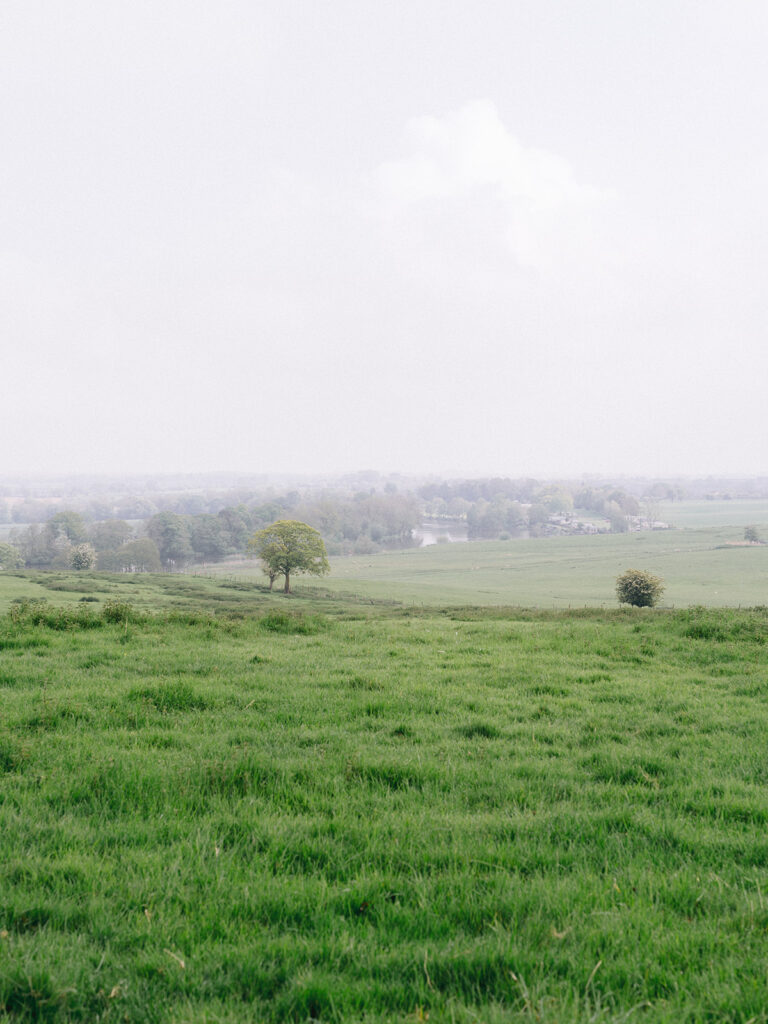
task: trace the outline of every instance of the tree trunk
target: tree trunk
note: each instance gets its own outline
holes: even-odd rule
[[[287,570],[285,573],[285,580],[284,593],[286,594],[290,593],[290,576]]]

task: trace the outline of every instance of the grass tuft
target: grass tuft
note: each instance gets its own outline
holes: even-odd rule
[[[162,714],[177,711],[186,712],[207,710],[211,705],[210,701],[198,693],[186,682],[180,681],[135,689],[130,692],[129,699],[138,700],[153,707]]]
[[[13,1021],[48,1022],[57,1020],[66,1004],[67,993],[57,990],[48,971],[38,970],[28,973],[19,967],[7,973],[0,970],[0,1009]]]
[[[455,731],[460,735],[468,739],[480,738],[489,739],[499,738],[502,734],[500,730],[495,726],[486,722],[475,722],[470,724],[459,726]]]
[[[292,635],[314,635],[324,630],[327,626],[326,620],[321,615],[310,615],[301,613],[278,611],[270,611],[260,619],[259,623],[262,630],[269,633]]]

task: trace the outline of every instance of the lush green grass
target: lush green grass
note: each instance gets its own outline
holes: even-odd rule
[[[72,600],[62,613],[32,604],[0,620],[0,1021],[415,1021],[614,1021],[768,1021],[768,835],[768,618],[763,611],[515,612],[456,608],[429,612],[331,606],[325,615],[306,602],[276,600],[255,617],[243,604],[228,617],[179,607],[151,617]]]
[[[107,601],[126,600],[139,611],[200,610],[222,613],[244,614],[274,606],[282,606],[283,596],[277,591],[270,593],[262,580],[241,578],[222,573],[214,578],[202,575],[186,574],[116,574],[81,572],[20,570],[0,572],[0,614],[8,611],[16,604],[23,601],[44,602],[57,606],[83,608],[99,611]],[[298,579],[293,599],[305,604],[312,594]],[[334,611],[341,605],[329,598],[322,601],[324,610]]]
[[[662,603],[679,608],[695,604],[737,607],[768,603],[768,546],[734,547],[727,544],[742,539],[743,529],[732,526],[715,529],[679,530],[618,535],[582,536],[440,545],[374,555],[331,559],[332,571],[319,592],[357,595],[421,605],[463,604],[500,605],[551,608],[615,606],[615,578],[629,567],[644,569],[664,578],[667,584]],[[247,562],[224,570],[255,581],[261,578],[255,563]],[[311,588],[311,580],[304,579],[303,588]]]

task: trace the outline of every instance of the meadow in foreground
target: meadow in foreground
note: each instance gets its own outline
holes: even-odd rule
[[[136,616],[117,603],[100,610],[21,604],[0,620],[0,1020],[89,1021],[514,1021],[768,1021],[768,703],[768,616],[765,611],[534,612],[454,608],[424,613],[336,606],[332,613],[299,612],[299,601],[221,617],[189,610]]]

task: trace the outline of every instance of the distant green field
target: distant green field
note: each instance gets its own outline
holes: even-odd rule
[[[766,539],[768,539],[768,499],[735,499],[728,501],[695,501],[661,502],[659,506],[659,519],[679,528],[718,527],[726,526],[743,527],[749,525],[755,525],[762,528]]]
[[[322,591],[423,605],[466,604],[558,608],[615,605],[615,577],[626,568],[635,567],[651,571],[667,580],[663,605],[678,607],[699,604],[710,606],[750,606],[768,603],[768,547],[723,547],[726,543],[741,540],[744,531],[736,526],[702,530],[680,530],[646,533],[449,544],[364,556],[331,559],[332,573],[322,584]],[[220,570],[254,580],[262,578],[255,564],[246,562]],[[312,589],[312,578],[305,578],[302,587]]]

